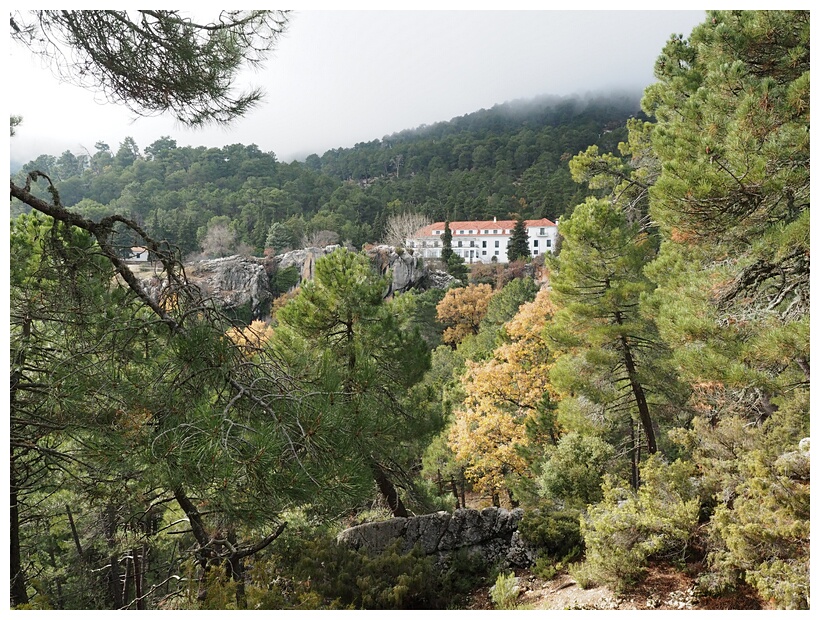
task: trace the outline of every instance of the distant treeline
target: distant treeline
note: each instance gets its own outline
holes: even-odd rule
[[[235,246],[260,255],[266,248],[271,225],[277,223],[284,244],[295,248],[311,238],[336,238],[356,246],[381,240],[388,217],[407,210],[423,214],[434,220],[509,217],[513,212],[527,218],[546,217],[555,220],[583,200],[583,189],[570,178],[568,159],[596,143],[602,152],[613,151],[626,136],[625,120],[641,114],[638,94],[589,97],[549,98],[504,104],[435,124],[307,157],[304,162],[283,163],[254,145],[233,144],[220,148],[178,146],[175,139],[166,136],[142,149],[128,136],[116,149],[97,141],[94,153],[77,154],[67,151],[58,157],[44,154],[25,165],[15,177],[19,183],[25,173],[35,170],[48,174],[58,189],[62,203],[91,218],[115,212],[141,222],[154,238],[168,240],[186,254],[199,251],[210,227],[229,226]]]

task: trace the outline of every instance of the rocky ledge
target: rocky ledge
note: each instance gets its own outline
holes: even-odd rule
[[[535,552],[523,542],[518,532],[518,525],[523,515],[522,509],[511,510],[491,507],[482,510],[458,509],[451,514],[443,511],[425,515],[405,518],[397,517],[387,521],[363,524],[348,529],[340,533],[336,540],[341,544],[379,554],[399,540],[402,551],[406,553],[418,545],[426,555],[434,555],[443,562],[454,552],[464,551],[488,563],[498,564],[502,567],[527,567],[534,561]]]

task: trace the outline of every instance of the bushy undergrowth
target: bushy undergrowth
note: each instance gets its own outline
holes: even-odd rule
[[[489,591],[491,599],[496,609],[507,610],[515,609],[517,600],[520,590],[517,579],[511,571],[510,573],[503,573],[499,574],[494,584]]]
[[[519,531],[524,541],[537,548],[538,556],[532,572],[543,578],[551,578],[571,560],[581,554],[584,548],[584,543],[580,528],[579,513],[571,510],[557,511],[551,511],[543,509],[537,509],[525,513],[519,525]]]
[[[287,534],[266,556],[256,558],[250,570],[245,589],[248,609],[449,609],[464,607],[466,595],[493,576],[492,568],[476,561],[474,557],[463,554],[453,554],[444,565],[437,565],[434,557],[425,556],[419,547],[402,554],[399,540],[381,554],[369,554],[336,543],[334,532],[318,527]],[[201,608],[234,608],[235,584],[216,574],[209,585],[208,598],[201,604]]]
[[[581,518],[581,528],[586,548],[584,567],[575,569],[586,581],[610,585],[617,591],[622,591],[638,580],[644,572],[649,558],[684,561],[689,542],[697,527],[700,502],[692,480],[692,465],[680,461],[670,464],[664,463],[660,457],[653,456],[641,468],[643,483],[637,493],[607,477],[604,486],[604,499]]]

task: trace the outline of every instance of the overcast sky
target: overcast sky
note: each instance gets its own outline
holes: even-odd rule
[[[226,128],[186,129],[165,118],[134,119],[125,108],[99,102],[99,95],[58,82],[25,48],[10,45],[10,66],[24,88],[16,89],[8,99],[11,113],[23,116],[23,121],[11,143],[11,161],[25,163],[43,152],[57,156],[67,149],[75,153],[93,152],[96,141],[107,142],[115,152],[124,137],[133,136],[141,150],[166,134],[182,145],[218,147],[233,143],[254,144],[284,161],[376,139],[402,130],[442,121],[508,101],[544,95],[566,95],[614,89],[638,90],[653,82],[653,64],[671,33],[689,35],[693,27],[705,19],[704,11],[428,11],[338,11],[312,10],[294,12],[287,31],[262,71],[248,74],[243,80],[262,87],[267,93],[265,101],[244,118]]]

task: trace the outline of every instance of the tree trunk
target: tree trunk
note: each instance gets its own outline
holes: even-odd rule
[[[639,483],[638,472],[638,445],[636,438],[635,426],[636,422],[630,418],[630,431],[631,451],[630,449],[631,457],[631,480],[630,480],[633,490],[637,491]]]
[[[456,501],[456,508],[464,507],[460,503],[460,499],[456,482],[455,477],[451,475],[450,481],[451,483],[451,489]]]
[[[112,609],[120,609],[124,603],[121,597],[122,592],[120,588],[120,558],[117,552],[115,535],[117,527],[116,512],[112,504],[107,508],[105,517],[106,521],[105,525],[107,546],[109,550],[108,589],[108,598]]]
[[[392,512],[394,517],[407,517],[408,513],[394,485],[388,478],[382,467],[376,461],[371,461],[371,468],[376,482],[380,491],[385,498]]]
[[[10,564],[11,585],[10,590],[10,601],[12,607],[26,604],[29,602],[22,565],[19,535],[19,523],[18,490],[14,459],[12,455],[10,466]]]
[[[133,564],[134,568],[133,573],[133,578],[135,598],[135,608],[138,610],[144,610],[143,591],[143,581],[144,559],[139,549],[135,547],[132,551]]]
[[[10,447],[10,456],[9,482],[10,490],[10,575],[11,579],[10,594],[11,607],[29,603],[26,586],[25,575],[23,571],[20,544],[20,523],[18,497],[19,488],[15,468],[16,461],[13,447]],[[10,385],[10,407],[14,416],[16,395],[21,378],[21,373],[17,371],[12,371]],[[24,319],[22,326],[22,335],[25,343],[31,336],[31,319]],[[16,362],[21,369],[25,361],[25,347],[22,347],[18,353]]]
[[[645,394],[642,386],[638,380],[635,363],[631,348],[625,335],[621,335],[620,339],[622,347],[622,353],[630,384],[637,406],[641,422],[647,441],[647,448],[650,454],[654,454],[658,451],[651,418]],[[616,324],[621,325],[623,324],[621,313],[616,310],[615,315]]]
[[[244,560],[236,553],[232,553],[227,560],[226,573],[236,584],[235,598],[238,609],[247,609],[247,600],[245,590],[245,581]],[[227,537],[229,542],[235,550],[238,548],[237,539],[235,530],[229,530]]]

